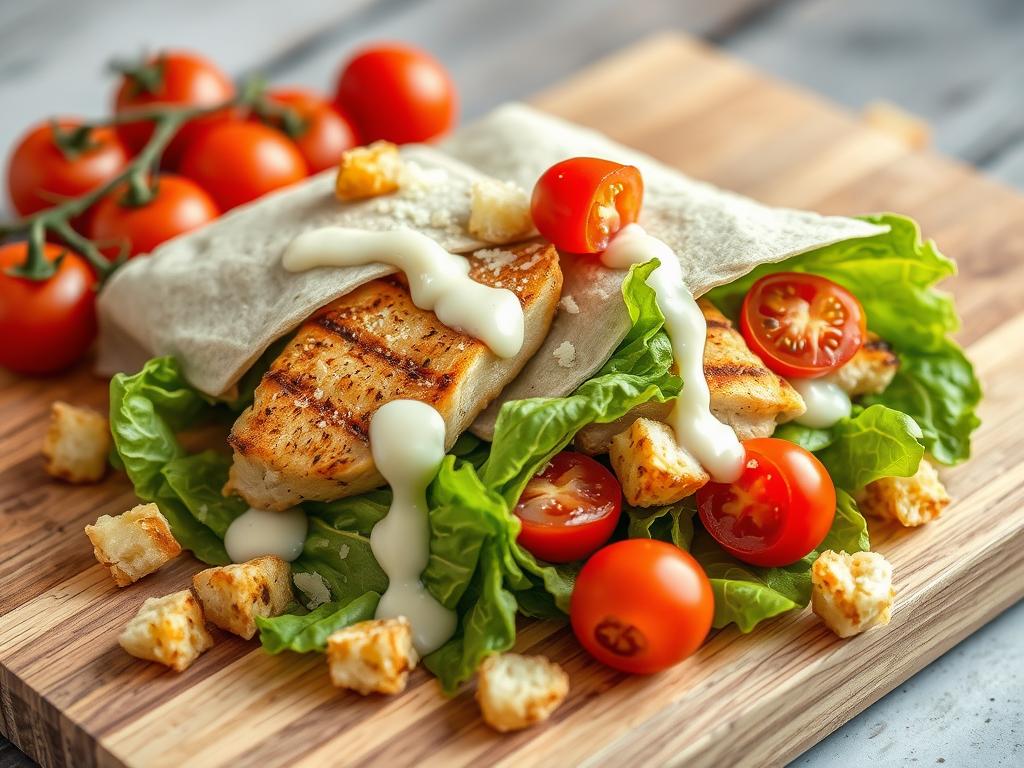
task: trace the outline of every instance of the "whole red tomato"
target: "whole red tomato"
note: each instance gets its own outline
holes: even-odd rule
[[[692,556],[669,543],[648,539],[628,539],[603,547],[588,560],[577,577],[570,602],[570,619],[575,635],[586,650],[599,661],[621,671],[637,674],[651,674],[680,662],[699,648],[710,630],[714,613],[714,599],[710,583],[704,571]]]
[[[392,44],[365,49],[349,61],[340,73],[335,100],[337,107],[352,117],[361,140],[368,142],[382,139],[397,143],[426,141],[446,133],[454,123],[457,110],[457,97],[451,78],[440,63],[424,51],[408,46]]]
[[[202,56],[187,51],[165,51],[147,59],[143,65],[125,72],[115,96],[115,112],[120,114],[130,110],[154,105],[209,106],[232,99],[236,92],[231,81],[218,67]],[[164,166],[175,167],[186,145],[202,132],[204,127],[227,118],[227,114],[219,113],[187,123],[174,138],[164,152]],[[152,135],[152,122],[136,122],[117,126],[118,135],[133,155],[144,147]]]
[[[111,256],[120,252],[122,243],[127,246],[129,257],[151,252],[160,244],[176,236],[203,226],[219,216],[219,211],[214,201],[203,189],[189,179],[171,174],[162,174],[155,183],[155,195],[149,203],[141,206],[133,206],[126,203],[124,189],[118,190],[102,199],[94,209],[91,219],[90,238],[102,244],[104,252]]]
[[[55,138],[52,125],[48,122],[34,126],[20,140],[10,157],[7,172],[8,191],[15,210],[23,217],[50,207],[63,199],[77,197],[109,181],[123,170],[128,160],[126,151],[111,128],[96,128],[77,146],[73,143],[62,150]],[[70,137],[71,131],[81,123],[75,120],[63,119],[59,121],[59,129],[65,137]]]
[[[202,132],[187,148],[181,162],[181,173],[196,182],[208,192],[223,211],[251,201],[279,188],[301,181],[307,174],[307,165],[297,148],[282,132],[265,125],[249,121],[233,120],[216,125]]]
[[[288,134],[305,160],[311,174],[337,167],[344,152],[359,143],[352,125],[334,106],[324,99],[309,91],[294,89],[280,89],[271,91],[266,95],[271,102],[290,107],[299,118],[300,122],[293,133],[284,121],[274,121],[274,125]]]
[[[32,281],[7,274],[8,269],[25,261],[27,253],[26,243],[12,243],[0,247],[0,366],[21,374],[46,374],[60,371],[80,359],[88,349],[96,334],[94,275],[87,263],[77,254],[54,244],[46,243],[44,255],[51,262],[64,253],[63,259],[54,276],[44,281]]]

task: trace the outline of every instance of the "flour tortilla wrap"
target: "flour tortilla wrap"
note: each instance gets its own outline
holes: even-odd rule
[[[488,175],[513,182],[530,191],[542,172],[558,161],[575,156],[595,156],[637,166],[643,175],[645,190],[640,222],[651,234],[665,241],[679,257],[686,285],[695,297],[740,278],[762,263],[777,262],[806,251],[841,241],[883,233],[885,228],[854,219],[772,207],[689,178],[646,155],[616,143],[601,134],[542,113],[523,104],[507,104],[453,135],[440,147],[454,157]],[[564,279],[563,296],[573,297],[558,313],[545,342],[519,375],[475,422],[471,431],[486,439],[492,438],[497,415],[503,402],[527,398],[566,396],[595,374],[611,355],[629,330],[629,320],[620,291],[625,272],[604,269],[590,259],[567,256],[561,260]],[[566,356],[554,352],[567,341],[575,350],[575,360],[566,368]]]
[[[270,344],[299,325],[318,308],[342,296],[358,286],[395,271],[387,265],[318,269],[291,274],[279,264],[285,247],[300,233],[329,225],[378,230],[412,227],[457,254],[472,251],[485,245],[466,234],[471,186],[481,174],[428,147],[410,146],[401,150],[409,179],[394,195],[345,204],[333,196],[335,171],[327,171],[307,181],[234,210],[207,227],[165,243],[148,256],[134,259],[112,276],[99,297],[100,345],[97,367],[102,373],[137,370],[150,357],[167,354],[177,356],[190,383],[211,396],[230,395],[234,385]]]

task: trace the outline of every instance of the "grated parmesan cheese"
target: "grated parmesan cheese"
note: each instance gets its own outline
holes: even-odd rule
[[[566,312],[573,315],[579,314],[580,310],[574,298],[571,294],[567,294],[562,297],[559,303],[559,307]]]
[[[576,357],[576,351],[574,345],[570,342],[566,340],[553,350],[553,355],[556,359],[559,365],[564,368],[569,368],[574,365]]]
[[[292,575],[295,586],[309,599],[306,605],[307,609],[311,610],[331,600],[331,592],[325,580],[320,574],[313,572],[297,572]]]

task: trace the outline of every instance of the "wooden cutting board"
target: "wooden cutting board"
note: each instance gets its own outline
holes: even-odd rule
[[[1018,393],[1024,358],[1024,198],[952,161],[914,151],[809,94],[779,83],[693,41],[674,36],[651,39],[536,97],[535,104],[649,152],[686,172],[771,203],[845,214],[889,210],[911,214],[961,267],[961,275],[950,283],[965,322],[962,337],[987,391],[973,461],[944,475],[955,502],[941,520],[917,531],[872,526],[872,542],[894,563],[898,596],[890,626],[842,642],[807,612],[775,619],[746,637],[731,628],[716,634],[694,658],[663,674],[645,678],[624,676],[588,660],[564,627],[549,623],[523,623],[517,650],[548,655],[566,666],[572,681],[571,696],[545,727],[501,737],[482,725],[470,690],[447,701],[427,674],[418,671],[405,695],[394,698],[363,698],[329,686],[323,656],[265,655],[256,645],[219,633],[216,646],[180,675],[129,657],[115,643],[120,629],[145,598],[181,589],[200,565],[186,557],[128,589],[118,590],[95,560],[81,528],[102,513],[116,514],[134,504],[125,478],[114,475],[98,486],[70,487],[47,479],[38,452],[50,401],[60,399],[106,408],[106,384],[83,370],[52,382],[0,378],[0,697],[3,733],[44,766],[465,765],[683,764],[696,766],[781,764],[812,745],[1024,595],[1024,410]]]

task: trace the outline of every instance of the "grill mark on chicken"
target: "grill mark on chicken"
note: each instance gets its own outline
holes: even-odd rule
[[[704,368],[705,376],[715,378],[738,377],[743,377],[748,376],[754,378],[762,378],[770,373],[767,369],[739,364],[705,364]]]
[[[315,381],[307,381],[307,375],[290,376],[285,370],[275,368],[267,372],[262,381],[274,383],[284,392],[293,398],[297,398],[304,404],[293,406],[300,409],[309,408],[318,413],[327,424],[340,426],[365,444],[369,442],[368,428],[362,424],[364,420],[350,414],[345,410],[339,409],[330,398],[325,396],[317,398],[315,393],[317,388]],[[264,410],[264,415],[271,416],[274,410],[269,407]]]

